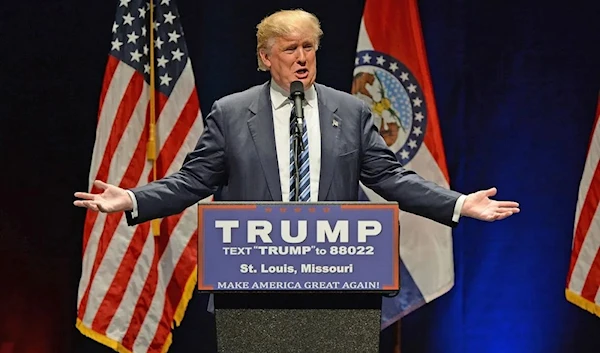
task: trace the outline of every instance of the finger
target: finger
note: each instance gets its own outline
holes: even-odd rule
[[[498,207],[503,208],[517,208],[519,207],[519,203],[511,201],[497,201]]]
[[[503,211],[501,212],[511,212],[513,214],[521,212],[519,208],[505,208],[501,210]]]
[[[493,209],[497,212],[511,212],[516,213],[520,212],[520,209],[521,208],[512,206],[513,207],[505,206],[497,206]]]
[[[497,191],[498,190],[494,187],[493,187],[491,188],[490,188],[484,191],[485,195],[489,197],[496,195]]]
[[[110,185],[100,180],[95,180],[93,185],[103,190],[107,189],[109,186]]]
[[[72,203],[76,206],[86,208],[93,210],[97,212],[98,210],[98,208],[95,203],[94,203],[90,201],[76,200]]]
[[[79,200],[75,200],[73,203],[75,206],[80,207],[86,207],[83,201]]]
[[[91,201],[83,201],[83,202],[86,206],[88,208],[96,212],[100,211],[99,210],[98,207],[95,202]]]
[[[514,213],[510,212],[500,212],[498,213],[497,214],[495,220],[502,220],[512,215]]]
[[[74,195],[75,197],[88,200],[92,200],[94,199],[96,195],[94,194],[83,192],[76,192]]]

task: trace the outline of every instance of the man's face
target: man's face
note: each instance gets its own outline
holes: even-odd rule
[[[314,39],[307,35],[303,34],[295,34],[289,36],[276,38],[270,50],[271,51],[261,51],[261,58],[263,62],[270,70],[271,75],[275,82],[282,88],[289,92],[291,82],[299,80],[303,83],[305,89],[307,89],[314,83],[316,76],[316,45]]]

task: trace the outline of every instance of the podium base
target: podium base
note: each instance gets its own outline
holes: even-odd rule
[[[379,353],[381,309],[381,294],[348,293],[220,293],[214,296],[218,349],[222,353],[281,353],[319,353],[323,352],[332,353]]]

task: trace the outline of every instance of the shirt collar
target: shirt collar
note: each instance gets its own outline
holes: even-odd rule
[[[277,110],[285,106],[289,101],[291,104],[291,100],[289,100],[289,94],[282,88],[271,78],[270,87],[270,91],[271,101],[274,109]],[[305,91],[305,98],[303,102],[313,108],[317,106],[317,95],[316,90],[313,83],[310,88]]]

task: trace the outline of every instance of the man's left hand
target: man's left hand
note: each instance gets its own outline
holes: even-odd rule
[[[517,202],[509,201],[496,201],[489,198],[497,194],[497,188],[491,188],[486,190],[482,190],[468,195],[465,200],[461,211],[461,215],[489,222],[503,219],[520,212],[519,205]]]

